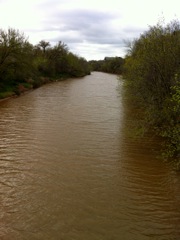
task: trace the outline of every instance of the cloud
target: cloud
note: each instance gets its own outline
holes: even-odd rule
[[[57,43],[59,41],[66,43],[71,49],[77,52],[78,49],[85,54],[85,47],[88,52],[91,44],[91,51],[95,52],[94,48],[98,47],[98,51],[101,53],[107,52],[108,54],[113,55],[115,48],[117,53],[117,48],[123,46],[125,37],[124,33],[121,29],[120,30],[118,24],[116,28],[113,22],[120,23],[121,21],[121,17],[113,12],[109,12],[101,10],[85,9],[65,10],[61,11],[57,9],[52,15],[51,11],[48,18],[42,21],[42,27],[41,31],[49,42],[53,44]]]
[[[0,0],[0,16],[1,28],[5,28],[12,27],[24,32],[26,36],[29,36],[29,41],[34,44],[38,43],[42,39],[49,41],[52,45],[60,41],[66,43],[69,47],[69,49],[74,51],[87,58],[94,58],[103,57],[103,53],[106,55],[122,54],[122,57],[125,53],[125,42],[138,38],[140,34],[147,30],[149,25],[153,25],[157,23],[158,18],[163,14],[167,20],[180,16],[180,10],[173,7],[178,5],[178,0],[173,0],[170,2],[159,1],[143,2],[139,0],[135,1],[129,0],[125,1],[121,0],[113,0],[109,1],[99,0],[29,0],[24,1],[20,0]]]

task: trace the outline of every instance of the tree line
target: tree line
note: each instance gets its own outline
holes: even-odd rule
[[[93,60],[89,61],[91,71],[97,71],[109,73],[118,74],[122,74],[123,69],[124,59],[120,57],[105,57],[104,60]]]
[[[14,94],[19,94],[25,90],[31,88],[35,88],[53,79],[60,79],[66,77],[81,77],[90,74],[89,65],[87,61],[84,58],[80,57],[69,51],[67,45],[60,41],[56,45],[52,47],[48,41],[42,40],[36,45],[31,44],[28,40],[25,35],[17,30],[9,28],[7,31],[0,29],[0,99]]]
[[[180,23],[175,20],[167,24],[159,23],[155,26],[151,27],[138,38],[129,44],[128,52],[125,58],[125,62],[123,68],[124,72],[123,72],[126,94],[131,101],[135,102],[138,107],[142,109],[144,120],[144,125],[146,129],[152,128],[156,134],[164,138],[166,145],[166,150],[164,153],[164,157],[175,159],[180,168],[180,90]]]

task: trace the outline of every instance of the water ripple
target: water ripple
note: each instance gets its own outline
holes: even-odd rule
[[[124,110],[124,106],[117,91],[118,81],[115,75],[99,73],[95,73],[82,79],[73,79],[46,85],[21,97],[12,100],[4,101],[0,103],[0,233],[0,238],[4,240],[38,239],[75,239],[98,240],[102,239],[145,240],[157,239],[162,240],[178,240],[180,236],[179,224],[180,220],[180,180],[179,175],[172,172],[167,164],[156,158],[156,152],[158,148],[158,140],[147,136],[142,140],[131,139],[126,134],[125,128],[128,120]]]

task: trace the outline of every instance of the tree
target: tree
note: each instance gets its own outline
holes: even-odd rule
[[[179,152],[179,141],[174,141],[177,137],[179,122],[178,112],[172,109],[179,109],[179,101],[174,101],[174,96],[178,96],[179,92],[180,58],[180,25],[178,21],[173,21],[166,26],[164,26],[159,23],[155,26],[149,28],[149,30],[142,34],[139,39],[135,39],[132,44],[125,59],[124,72],[124,76],[128,92],[144,110],[145,116],[145,122],[146,126],[153,127],[162,137],[168,137],[169,145],[173,145],[174,149],[173,154]],[[175,89],[177,93],[174,93]]]
[[[6,31],[0,29],[0,97],[6,96],[4,94],[8,93],[8,96],[14,92],[17,94],[19,94],[27,88],[37,87],[55,78],[61,78],[65,76],[83,76],[87,74],[87,61],[69,52],[67,45],[60,41],[53,47],[50,47],[50,43],[45,41],[44,40],[40,41],[38,45],[34,46],[28,42],[27,38],[21,33],[18,30],[10,29]]]
[[[72,76],[77,77],[81,77],[90,73],[88,64],[86,60],[85,59],[78,56],[72,53],[69,53],[68,56],[68,73]]]
[[[97,61],[93,60],[89,62],[92,70],[95,71],[100,71],[110,73],[118,74],[122,74],[123,69],[124,59],[120,57],[105,57],[104,60],[99,60]]]
[[[19,81],[20,79],[28,77],[30,73],[30,71],[32,64],[32,57],[33,59],[32,50],[32,46],[27,40],[25,36],[17,30],[12,29],[8,29],[8,31],[0,30],[0,79],[1,83],[7,81],[14,81],[18,80]]]
[[[50,46],[50,43],[44,40],[41,40],[38,45],[41,49],[42,48],[44,54],[46,52],[46,48]]]

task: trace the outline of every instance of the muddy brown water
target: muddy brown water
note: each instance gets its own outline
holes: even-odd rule
[[[174,171],[171,166],[156,158],[159,143],[157,139],[148,137],[138,140],[130,138],[126,131],[128,119],[126,115],[125,106],[121,98],[121,86],[116,75],[94,72],[89,76],[82,78],[63,81],[45,85],[36,90],[17,98],[0,102],[0,239],[5,240],[50,240],[140,240],[180,240],[180,174]]]

